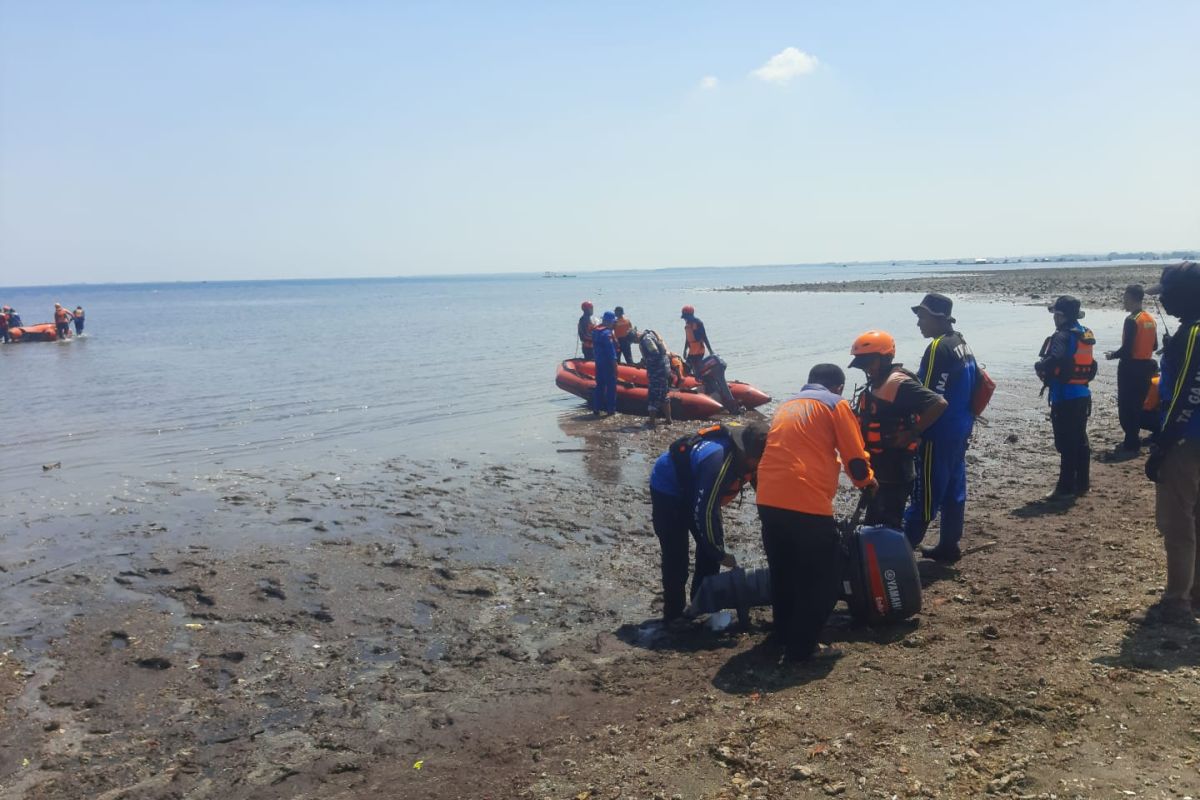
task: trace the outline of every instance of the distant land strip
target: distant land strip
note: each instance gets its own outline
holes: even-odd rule
[[[939,292],[953,297],[967,295],[986,295],[1013,302],[1030,304],[1048,302],[1059,295],[1068,294],[1081,299],[1084,308],[1121,308],[1124,288],[1130,284],[1137,283],[1147,287],[1157,282],[1163,269],[1175,262],[1158,262],[1151,264],[1137,264],[1117,266],[975,270],[934,274],[922,277],[756,285],[731,288],[726,291],[774,292],[910,293],[914,295],[915,304],[925,292]]]

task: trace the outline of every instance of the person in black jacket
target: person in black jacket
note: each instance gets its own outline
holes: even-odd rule
[[[1129,315],[1124,322],[1121,347],[1105,354],[1108,360],[1118,359],[1118,413],[1120,425],[1124,433],[1124,439],[1114,452],[1115,456],[1133,457],[1140,451],[1140,418],[1142,406],[1150,387],[1150,382],[1157,368],[1154,355],[1158,346],[1157,327],[1153,317],[1143,309],[1144,290],[1141,285],[1131,284],[1124,290],[1123,305]]]

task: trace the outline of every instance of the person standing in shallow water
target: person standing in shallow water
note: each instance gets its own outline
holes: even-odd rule
[[[598,417],[602,412],[612,416],[616,410],[616,382],[617,352],[616,344],[613,338],[612,327],[616,318],[612,311],[606,311],[603,315],[601,324],[592,331],[593,353],[595,368],[595,387],[593,397],[593,413]]]
[[[71,313],[62,307],[60,303],[55,303],[54,308],[54,320],[58,339],[62,340],[69,336],[70,328]]]
[[[681,310],[681,317],[685,322],[685,334],[686,338],[684,354],[691,374],[699,379],[701,372],[701,367],[705,357],[706,349],[715,356],[715,351],[709,342],[703,322],[695,316],[695,308],[690,305],[684,305]]]
[[[84,329],[85,317],[84,309],[80,306],[76,306],[75,310],[72,313],[76,335],[82,334]]]
[[[920,545],[933,518],[939,517],[939,540],[936,546],[919,548],[924,557],[947,563],[956,562],[961,556],[960,542],[963,534],[967,493],[966,455],[975,420],[971,404],[979,376],[975,357],[961,334],[954,330],[953,303],[948,296],[929,292],[913,310],[922,336],[931,340],[920,361],[917,376],[924,386],[946,399],[946,410],[922,435],[917,451],[916,472],[912,501],[905,514],[904,532],[915,549]]]
[[[625,358],[625,363],[632,366],[634,363],[632,355],[632,347],[636,337],[636,332],[632,323],[625,315],[624,308],[617,306],[614,310],[616,317],[613,327],[613,335],[621,356]]]
[[[586,300],[581,302],[581,309],[582,313],[577,323],[577,334],[581,347],[583,360],[588,361],[593,360],[593,343],[592,334],[597,325],[597,321],[593,315],[593,304]]]
[[[1143,309],[1144,291],[1142,285],[1132,284],[1123,291],[1123,305],[1129,315],[1124,322],[1121,347],[1105,354],[1108,360],[1118,359],[1117,390],[1118,417],[1125,439],[1114,451],[1114,456],[1133,457],[1140,451],[1140,418],[1142,406],[1150,387],[1151,380],[1157,368],[1154,356],[1158,346],[1157,326],[1152,316]]]
[[[1050,413],[1055,447],[1060,455],[1059,477],[1055,487],[1044,499],[1049,501],[1070,499],[1088,492],[1090,488],[1090,446],[1087,433],[1087,422],[1091,412],[1091,394],[1089,385],[1098,371],[1093,352],[1096,337],[1078,321],[1085,316],[1079,300],[1064,294],[1048,307],[1053,314],[1056,330],[1045,342],[1034,369],[1049,391]]]

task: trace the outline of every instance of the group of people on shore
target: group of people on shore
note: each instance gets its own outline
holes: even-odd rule
[[[641,358],[637,364],[646,370],[648,386],[647,411],[650,426],[654,427],[660,415],[668,423],[672,423],[672,410],[668,394],[671,387],[681,385],[688,373],[703,383],[707,392],[715,397],[732,414],[743,410],[730,391],[725,376],[726,363],[713,350],[702,321],[696,317],[694,307],[686,304],[681,310],[686,338],[683,357],[669,350],[661,336],[653,329],[637,330],[621,305],[604,312],[599,320],[594,316],[593,302],[586,300],[581,303],[582,313],[576,326],[583,359],[594,363],[595,385],[591,406],[596,416],[616,413],[617,367],[623,358],[627,365],[634,366],[633,345],[638,344]]]
[[[864,523],[902,529],[916,553],[948,564],[960,560],[966,497],[966,451],[976,417],[987,400],[989,383],[962,335],[955,330],[951,298],[932,292],[911,308],[923,335],[931,340],[915,373],[896,362],[896,342],[891,333],[867,330],[852,342],[850,367],[862,370],[868,383],[851,402],[843,396],[846,380],[844,368],[829,363],[813,366],[800,393],[780,405],[771,420],[713,425],[675,441],[654,465],[650,479],[653,527],[661,545],[664,619],[669,622],[683,617],[688,568],[688,540],[693,537],[698,545],[690,595],[694,598],[704,578],[738,562],[725,548],[720,510],[748,484],[754,485],[770,576],[774,625],[787,659],[804,660],[819,652],[818,635],[841,594],[840,537],[833,507],[842,469],[855,487],[867,491]],[[940,537],[935,547],[921,547],[928,526],[940,517]]]
[[[1126,316],[1119,349],[1105,353],[1108,360],[1117,360],[1117,408],[1123,438],[1110,456],[1114,461],[1135,458],[1141,452],[1143,430],[1150,432],[1145,474],[1156,486],[1155,515],[1157,529],[1163,538],[1166,561],[1166,586],[1141,620],[1146,623],[1195,626],[1200,610],[1200,417],[1200,356],[1196,346],[1200,333],[1200,264],[1184,262],[1163,269],[1159,283],[1147,289],[1136,283],[1126,287],[1121,298]],[[1064,294],[1048,307],[1054,315],[1055,332],[1045,341],[1034,368],[1049,396],[1054,443],[1060,457],[1059,479],[1045,501],[1069,501],[1090,491],[1091,450],[1087,428],[1092,409],[1091,382],[1098,373],[1093,332],[1080,322],[1086,316],[1079,299]],[[1158,295],[1162,311],[1180,321],[1174,335],[1164,330],[1160,338],[1155,318],[1144,309],[1145,294]]]
[[[54,303],[53,317],[57,337],[61,340],[70,336],[72,322],[77,335],[82,334],[84,329],[85,317],[84,309],[77,305],[74,311],[70,311],[58,303]],[[14,341],[11,330],[25,326],[18,312],[8,305],[3,305],[0,309],[0,342],[7,343]]]
[[[883,331],[866,331],[852,343],[850,367],[864,370],[868,385],[851,401],[844,398],[845,372],[836,364],[817,364],[799,393],[779,406],[770,422],[714,424],[675,441],[656,461],[649,478],[654,530],[660,542],[664,621],[671,622],[684,616],[690,539],[697,541],[690,595],[694,598],[704,579],[738,563],[725,547],[720,509],[750,484],[755,487],[763,544],[770,570],[774,628],[787,660],[806,660],[824,651],[818,635],[841,595],[840,538],[833,507],[840,470],[867,495],[865,523],[901,529],[917,554],[948,564],[960,560],[967,492],[966,454],[976,419],[986,407],[995,386],[955,327],[951,298],[930,292],[913,309],[921,335],[930,340],[914,373],[896,362],[895,338]],[[1197,547],[1200,498],[1200,266],[1189,262],[1164,269],[1161,282],[1148,292],[1160,294],[1163,309],[1182,324],[1159,352],[1156,324],[1141,306],[1146,290],[1134,285],[1124,291],[1126,319],[1120,348],[1106,355],[1118,361],[1118,409],[1124,435],[1117,454],[1128,458],[1140,451],[1140,425],[1154,416],[1146,474],[1156,485],[1156,520],[1166,550],[1167,584],[1162,596],[1144,615],[1146,624],[1195,624],[1200,608],[1200,553]],[[1059,504],[1090,490],[1090,447],[1087,437],[1092,381],[1097,373],[1092,332],[1079,323],[1085,315],[1077,298],[1062,295],[1049,306],[1056,326],[1033,367],[1049,393],[1050,415],[1060,465],[1057,484],[1042,501]],[[927,528],[936,517],[941,521],[937,545],[921,547]],[[1152,392],[1155,373],[1162,391]],[[1152,361],[1161,352],[1161,368]]]

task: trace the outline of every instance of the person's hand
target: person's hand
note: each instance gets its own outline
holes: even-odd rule
[[[720,562],[722,566],[733,569],[737,567],[737,562],[735,556],[731,553],[726,553],[724,557]]]
[[[1152,482],[1157,483],[1159,479],[1159,474],[1162,462],[1165,457],[1165,453],[1156,445],[1151,445],[1144,469],[1146,476]]]
[[[1113,360],[1116,356],[1116,351],[1108,351],[1104,354],[1107,360]]]
[[[914,430],[901,430],[893,436],[892,446],[896,448],[905,448],[919,440],[919,436]]]
[[[879,483],[877,479],[871,478],[867,483],[863,485],[862,489],[873,494],[879,487]]]

